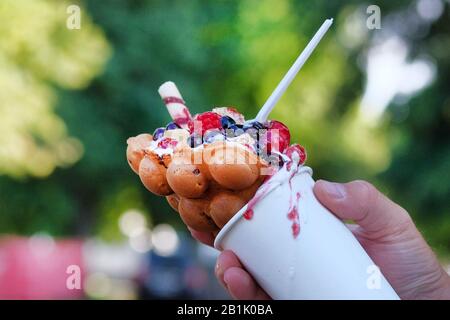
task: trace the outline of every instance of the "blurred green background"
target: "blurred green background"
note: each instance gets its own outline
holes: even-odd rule
[[[2,0],[0,4],[0,160],[0,233],[28,235],[45,232],[57,237],[73,237],[97,236],[107,240],[121,239],[117,220],[126,210],[135,209],[145,213],[153,224],[164,222],[183,228],[180,220],[163,199],[149,194],[129,168],[125,158],[126,138],[144,132],[149,132],[171,120],[157,93],[158,86],[169,79],[176,83],[193,113],[208,110],[217,105],[234,105],[249,118],[254,115],[325,18],[334,17],[335,23],[270,116],[289,125],[294,140],[306,146],[315,177],[340,181],[367,179],[408,210],[429,242],[443,261],[450,257],[450,53],[450,1],[435,0],[362,2],[358,1],[324,1],[262,0],[235,1],[117,0],[106,1]],[[66,28],[67,8],[71,3],[81,6],[81,30]],[[381,30],[367,28],[367,6],[376,3],[381,9]]]

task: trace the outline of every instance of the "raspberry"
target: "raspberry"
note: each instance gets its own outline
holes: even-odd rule
[[[299,165],[301,165],[305,163],[307,156],[306,151],[304,147],[298,144],[293,144],[286,149],[285,153],[292,161],[292,156],[294,152],[298,153],[299,157]]]
[[[193,120],[189,121],[188,123],[188,127],[191,134],[194,133],[194,129],[197,133],[201,125],[201,132],[202,136],[207,130],[215,129],[219,129],[220,130],[222,128],[220,118],[221,120],[221,116],[217,113],[209,111],[210,112],[205,112],[201,114],[196,115]]]
[[[289,145],[290,143],[290,133],[288,128],[282,123],[278,121],[272,120],[271,119],[268,123],[268,130],[266,138],[267,147],[267,151],[270,152],[272,151],[272,147],[271,142],[272,140],[277,139],[278,145],[277,151],[283,152]],[[276,135],[274,131],[271,130],[278,130],[277,134]]]

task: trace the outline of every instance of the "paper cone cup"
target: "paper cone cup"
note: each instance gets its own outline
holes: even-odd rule
[[[222,228],[215,241],[215,247],[220,250],[231,250],[237,255],[245,267],[266,292],[274,299],[399,299],[396,293],[347,227],[329,211],[318,202],[313,193],[312,169],[302,166],[292,179],[290,185],[288,181],[276,187],[257,202],[253,209],[254,215],[249,221],[243,217],[248,205],[243,208]],[[298,191],[299,195],[298,208],[300,231],[294,238],[291,220],[287,216]]]

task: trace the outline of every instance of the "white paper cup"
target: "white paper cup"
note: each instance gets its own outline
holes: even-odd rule
[[[395,292],[353,235],[343,223],[317,201],[313,193],[312,169],[302,166],[293,178],[290,187],[288,181],[276,187],[263,197],[253,208],[254,214],[250,221],[243,217],[248,205],[243,208],[224,226],[215,239],[215,247],[220,250],[231,250],[237,255],[243,264],[265,291],[274,299],[400,299]],[[296,192],[300,193],[298,208],[300,223],[300,231],[297,237],[293,237],[292,222],[287,218],[291,194],[294,200]]]

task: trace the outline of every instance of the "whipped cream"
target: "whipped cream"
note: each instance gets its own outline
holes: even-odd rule
[[[170,147],[163,148],[159,146],[159,142],[163,139],[161,139],[156,141],[151,141],[150,145],[146,150],[150,152],[152,152],[156,154],[160,157],[163,157],[164,155],[168,155],[172,156],[174,152],[174,149]]]

